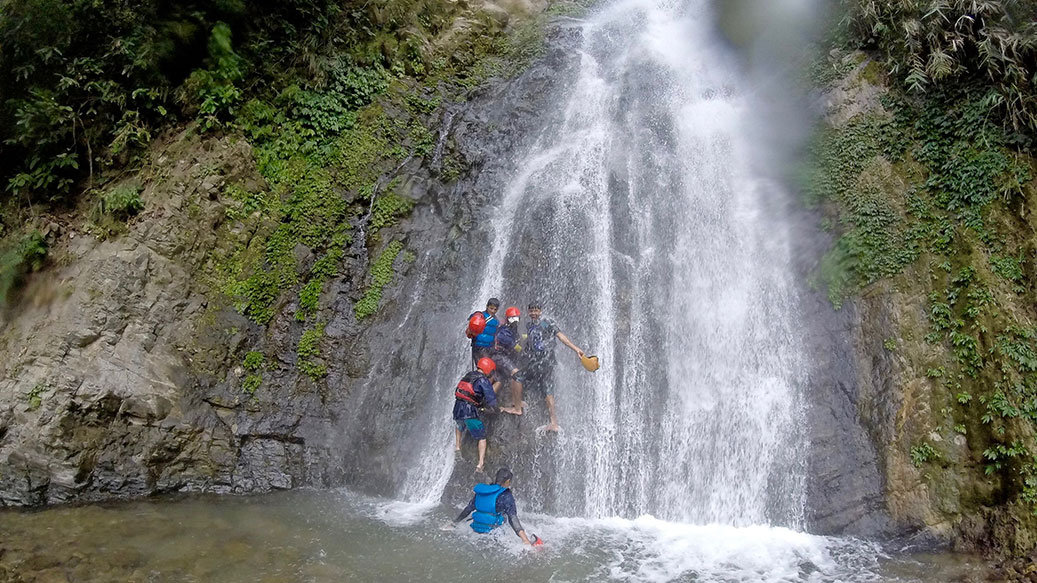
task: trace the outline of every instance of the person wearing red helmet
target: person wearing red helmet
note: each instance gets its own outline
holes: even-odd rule
[[[495,362],[499,378],[509,380],[511,407],[501,408],[502,412],[518,415],[522,414],[523,405],[522,396],[523,387],[518,365],[515,363],[519,362],[517,352],[519,335],[518,330],[520,311],[516,306],[508,307],[505,313],[505,321],[498,329],[496,334],[491,357]]]
[[[460,451],[463,434],[467,432],[478,441],[478,458],[477,471],[483,471],[486,448],[486,429],[479,415],[479,409],[496,409],[497,401],[493,383],[490,378],[496,367],[491,358],[483,357],[478,360],[476,369],[465,374],[458,383],[455,392],[455,401],[452,414],[455,425],[455,451]]]
[[[483,357],[488,357],[492,354],[493,341],[499,325],[499,320],[495,317],[501,303],[497,298],[492,297],[487,301],[486,310],[481,312],[474,312],[469,316],[466,334],[471,340],[473,368],[478,360]],[[478,321],[473,323],[473,317]],[[483,317],[478,318],[479,314]]]

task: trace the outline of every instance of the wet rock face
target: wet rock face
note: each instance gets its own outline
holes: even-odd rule
[[[214,412],[197,399],[198,380],[189,350],[208,301],[194,277],[212,250],[225,245],[207,228],[222,221],[222,209],[214,197],[223,182],[249,172],[251,154],[246,144],[219,140],[206,152],[175,147],[158,164],[171,178],[141,193],[148,209],[131,227],[128,235],[100,242],[86,233],[67,232],[51,245],[67,254],[58,266],[30,285],[21,304],[6,314],[0,344],[2,375],[0,382],[0,500],[5,504],[35,504],[206,487],[230,488],[236,452],[234,435]],[[202,167],[221,169],[219,180],[200,180]]]
[[[400,239],[423,260],[411,265],[398,259],[396,279],[384,290],[381,311],[364,322],[356,322],[353,306],[367,286],[369,258],[362,244],[348,252],[339,278],[331,282],[322,297],[328,376],[316,383],[298,372],[296,349],[301,331],[290,296],[267,328],[257,326],[219,302],[205,276],[214,262],[257,235],[257,231],[228,225],[221,190],[230,183],[262,184],[246,142],[229,138],[201,140],[183,135],[156,149],[156,163],[141,195],[147,209],[130,223],[127,234],[100,241],[86,233],[67,230],[50,243],[58,264],[32,281],[18,306],[0,315],[0,505],[35,505],[185,491],[252,492],[309,485],[329,486],[347,483],[384,494],[398,481],[399,456],[414,446],[397,438],[413,419],[429,385],[413,377],[414,390],[400,391],[388,371],[407,366],[396,331],[406,318],[453,317],[457,281],[471,281],[485,236],[476,226],[485,205],[497,195],[495,177],[509,171],[509,152],[529,138],[528,115],[565,75],[565,52],[556,48],[518,80],[494,82],[470,103],[451,106],[444,116],[440,144],[450,143],[469,170],[459,182],[441,181],[442,158],[412,161],[399,171],[417,202],[412,218],[384,236]],[[242,392],[241,357],[250,349],[262,350],[270,361],[261,389],[252,397]],[[402,342],[410,358],[439,339],[406,339]],[[420,311],[411,315],[407,301],[418,287],[426,294]]]

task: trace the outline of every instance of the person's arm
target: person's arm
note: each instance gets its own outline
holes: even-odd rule
[[[521,524],[517,516],[517,512],[513,510],[513,511],[507,514],[509,523],[517,535],[522,540],[524,544],[532,546],[532,545]]]
[[[478,383],[482,386],[483,398],[482,404],[484,408],[492,409],[497,407],[497,399],[494,391],[494,387],[488,379],[479,379]]]
[[[454,520],[453,519],[453,524],[460,522],[468,517],[475,509],[475,497],[473,496],[470,502]]]
[[[506,515],[510,525],[518,537],[527,545],[532,545],[517,515],[517,506],[515,502],[513,494],[508,489],[498,497],[497,511]]]
[[[584,352],[572,342],[561,331],[556,331],[556,337],[566,346],[576,352],[578,356],[582,358],[584,356]]]

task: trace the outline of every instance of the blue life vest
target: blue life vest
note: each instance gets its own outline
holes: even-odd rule
[[[475,496],[475,510],[472,515],[471,527],[475,532],[488,533],[494,528],[503,524],[505,517],[496,511],[496,500],[507,489],[502,486],[494,484],[476,484],[473,489]]]
[[[473,345],[477,347],[492,347],[499,323],[499,321],[496,317],[489,314],[489,312],[482,312],[486,320],[485,327],[481,333],[473,339]]]

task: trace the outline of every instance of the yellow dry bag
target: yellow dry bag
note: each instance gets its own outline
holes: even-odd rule
[[[581,363],[585,369],[591,372],[598,370],[599,366],[599,361],[597,356],[589,356],[585,355],[581,357]]]

